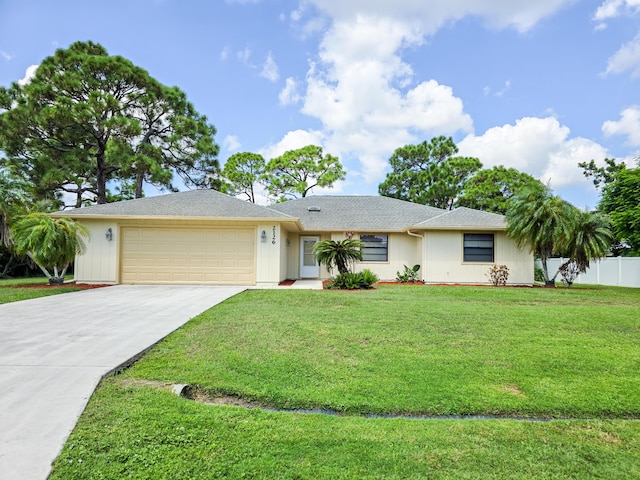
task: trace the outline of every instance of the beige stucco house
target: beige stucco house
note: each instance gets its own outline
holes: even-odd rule
[[[274,285],[286,279],[329,278],[329,273],[317,264],[311,250],[316,241],[330,239],[359,238],[364,242],[363,259],[357,269],[369,268],[383,280],[393,280],[404,265],[421,265],[420,274],[426,283],[487,284],[487,271],[493,264],[506,264],[510,269],[509,284],[533,284],[533,256],[527,249],[521,250],[506,236],[503,216],[465,208],[448,211],[380,196],[314,196],[263,207],[211,190],[193,190],[178,193],[86,207],[57,213],[78,220],[90,230],[90,237],[86,252],[75,259],[75,278],[80,283],[147,284],[201,284]]]

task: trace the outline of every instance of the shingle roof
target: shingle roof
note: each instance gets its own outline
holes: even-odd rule
[[[312,196],[264,207],[212,190],[191,190],[188,191],[92,206],[58,212],[54,215],[76,218],[101,217],[161,217],[190,218],[279,219],[291,221],[299,220],[305,231],[349,231],[368,232],[403,231],[413,228],[421,230],[434,229],[453,229],[470,228],[500,230],[506,227],[503,216],[463,207],[450,211],[381,196]]]
[[[304,229],[308,231],[378,231],[402,231],[416,224],[442,214],[444,210],[387,197],[377,196],[311,196],[300,199],[292,200],[270,206],[273,209],[300,219]],[[317,207],[317,211],[312,207]]]
[[[446,229],[450,228],[454,229],[469,228],[502,230],[506,228],[505,217],[501,215],[463,207],[454,210],[446,212],[438,216],[414,225],[416,229]]]
[[[269,208],[261,206],[212,190],[193,190],[169,194],[91,206],[59,212],[58,215],[73,217],[103,216],[124,217],[198,217],[221,218],[278,218],[294,220],[287,215]]]

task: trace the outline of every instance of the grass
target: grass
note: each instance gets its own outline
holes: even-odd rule
[[[367,292],[247,291],[206,312],[159,344],[130,370],[102,382],[54,466],[51,479],[98,478],[514,478],[640,478],[640,324],[640,290],[619,288],[533,289],[462,287],[386,286]],[[303,408],[332,409],[342,414],[335,417],[202,404],[177,397],[153,383],[193,383],[210,395],[234,395],[280,409]],[[420,420],[405,418],[366,418],[365,414],[488,415],[562,420],[536,422],[509,420]]]
[[[47,285],[49,280],[45,277],[29,277],[31,278],[9,279],[0,279],[0,304],[59,294],[73,292],[81,289],[74,286],[68,286],[45,288],[24,288],[26,287]],[[73,276],[68,276],[64,280],[70,280]]]

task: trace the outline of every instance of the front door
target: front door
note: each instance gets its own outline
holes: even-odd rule
[[[319,237],[315,236],[314,237],[308,236],[304,237],[300,237],[300,278],[319,278],[319,266],[314,255],[313,250],[314,245],[319,241]]]

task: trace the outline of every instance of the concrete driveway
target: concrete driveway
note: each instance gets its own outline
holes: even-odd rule
[[[3,480],[46,479],[52,462],[56,457],[101,378],[148,348],[201,312],[242,291],[245,287],[207,286],[126,286],[120,285],[0,305],[0,476]]]

